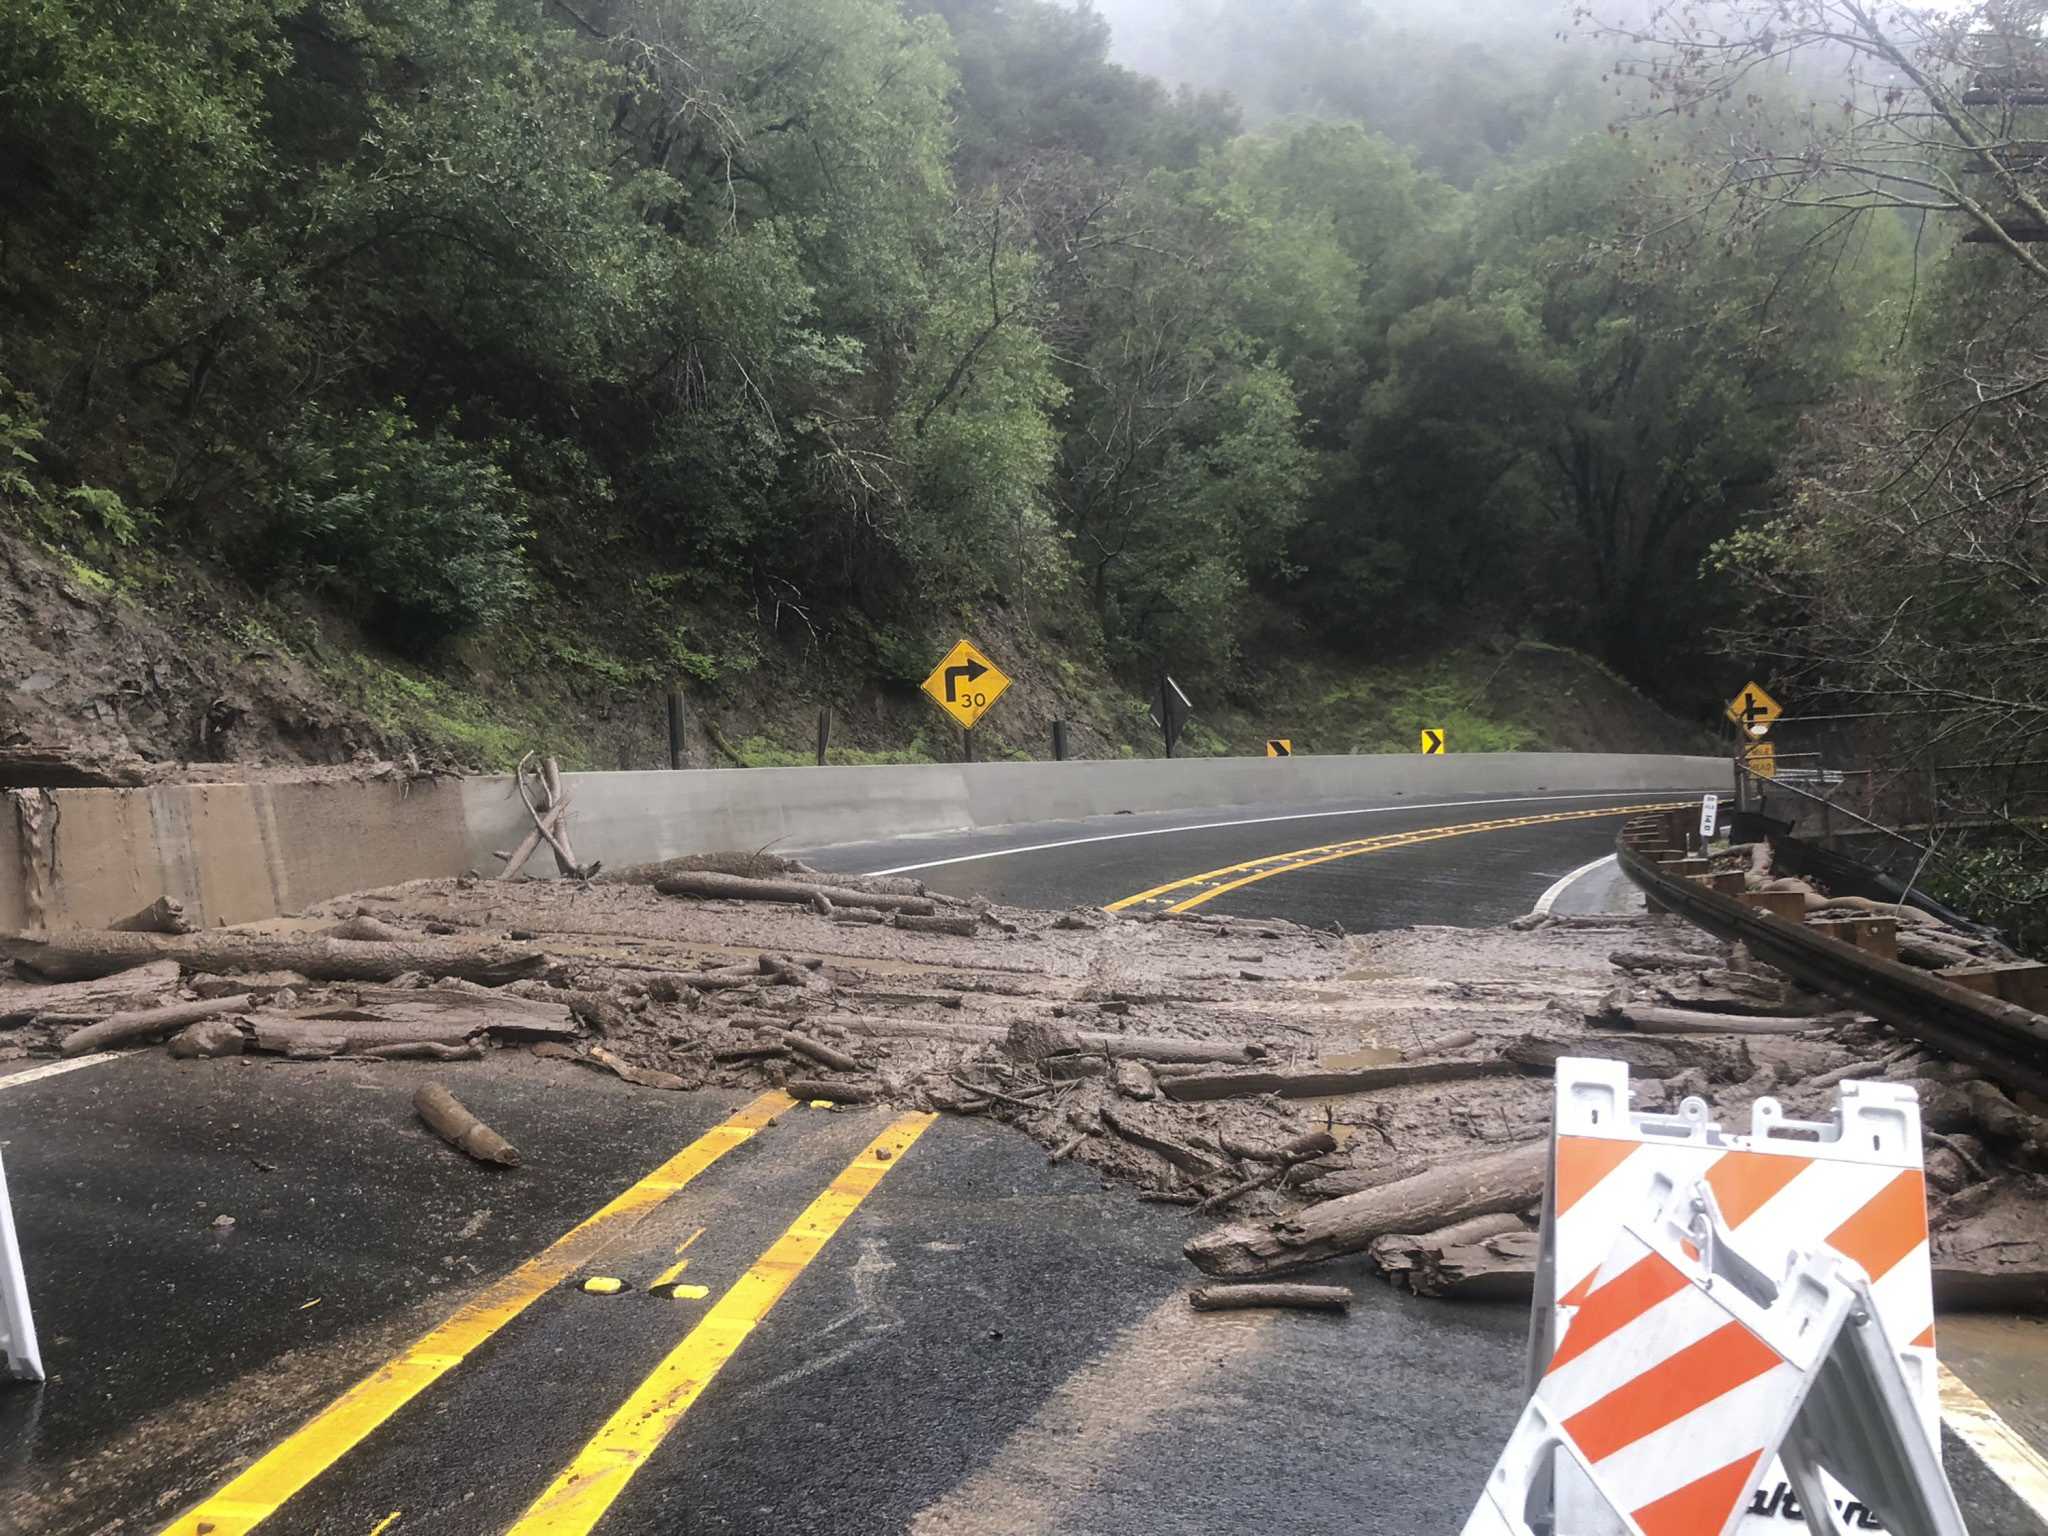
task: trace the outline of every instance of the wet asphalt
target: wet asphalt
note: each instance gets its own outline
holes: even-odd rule
[[[630,1482],[599,1532],[1454,1532],[1518,1410],[1524,1308],[1434,1304],[1397,1295],[1353,1265],[1330,1266],[1358,1295],[1351,1316],[1190,1314],[1183,1211],[1142,1205],[998,1126],[951,1118],[935,1123],[856,1209]],[[651,1094],[574,1067],[511,1054],[455,1066],[171,1060],[147,1051],[45,1081],[0,1087],[0,1134],[51,1381],[0,1390],[0,1532],[79,1536],[156,1531],[416,1336],[741,1105],[746,1094]],[[596,1266],[630,1285],[609,1298],[567,1284],[548,1293],[259,1527],[314,1536],[503,1532],[701,1315],[892,1117],[883,1111],[795,1109],[640,1221]],[[1468,803],[1206,829],[1123,817],[1007,835],[809,853],[824,867],[863,870],[1132,829],[1162,834],[921,871],[941,889],[1046,905],[1095,904],[1246,858],[1390,831],[1563,808]],[[1611,821],[1488,832],[1314,867],[1231,893],[1208,907],[1360,929],[1412,922],[1486,922],[1521,913],[1558,877],[1611,847]],[[519,1170],[481,1168],[433,1140],[411,1113],[411,1090],[429,1074],[447,1083],[527,1154]],[[1949,1466],[1979,1536],[2048,1532],[1952,1443]],[[688,1242],[686,1274],[709,1299],[661,1299],[643,1289]],[[1592,875],[1566,898],[1600,905],[1617,898]]]

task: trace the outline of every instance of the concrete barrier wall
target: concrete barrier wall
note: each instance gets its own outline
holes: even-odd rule
[[[797,847],[1130,812],[1219,809],[1237,805],[1512,794],[1726,788],[1730,768],[1718,758],[1584,754],[1477,754],[1445,757],[1385,756],[1098,761],[584,774],[569,776],[578,856],[617,865],[727,848]],[[517,844],[530,822],[508,778],[495,777],[412,785],[337,783],[174,785],[142,790],[55,790],[59,818],[46,921],[53,927],[101,925],[169,893],[206,925],[271,917],[350,890],[497,865],[492,852]],[[0,810],[0,929],[27,924],[25,851],[14,816]],[[551,873],[551,863],[537,855],[531,872]]]

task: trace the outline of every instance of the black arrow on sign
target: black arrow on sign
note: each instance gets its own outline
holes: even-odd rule
[[[1443,741],[1440,731],[1429,730],[1424,733],[1428,754],[1436,754],[1442,751]]]
[[[956,702],[956,689],[959,682],[963,679],[970,684],[977,680],[990,669],[977,661],[971,659],[963,665],[947,669],[944,674],[947,703]]]

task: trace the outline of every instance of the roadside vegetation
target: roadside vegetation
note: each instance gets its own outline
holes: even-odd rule
[[[196,0],[180,5],[0,2],[0,455],[10,516],[98,573],[170,548],[213,563],[265,595],[306,593],[359,623],[373,649],[435,667],[476,636],[520,634],[568,672],[592,656],[641,680],[735,687],[793,646],[844,677],[912,685],[962,615],[1007,614],[1140,694],[1160,665],[1211,698],[1240,695],[1260,663],[1309,651],[1384,666],[1498,632],[1584,648],[1666,698],[1694,701],[1724,589],[1697,579],[1701,556],[1766,494],[1801,414],[1880,358],[1910,269],[1897,220],[1837,260],[1803,259],[1820,215],[1742,243],[1692,239],[1687,154],[1609,130],[1600,45],[1471,36],[1511,114],[1483,123],[1370,112],[1337,73],[1285,118],[1253,94],[1169,87],[1114,63],[1104,18],[1044,0],[609,0],[404,6],[371,0]],[[1414,55],[1449,101],[1472,55],[1463,47]]]

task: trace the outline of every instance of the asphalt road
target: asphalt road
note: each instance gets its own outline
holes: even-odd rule
[[[1572,793],[1371,802],[1255,805],[1218,812],[1111,815],[1076,821],[799,850],[804,860],[826,870],[866,873],[905,871],[950,894],[1043,908],[1109,905],[1192,876],[1226,869],[1232,881],[1254,872],[1235,865],[1285,866],[1289,854],[1313,860],[1201,901],[1200,911],[1270,917],[1357,932],[1422,923],[1493,924],[1525,913],[1559,878],[1609,853],[1625,809],[1697,799],[1696,791],[1590,795]],[[1382,846],[1395,838],[1462,828],[1479,829],[1403,846]],[[1159,906],[1200,897],[1200,888],[1171,891]]]
[[[37,1081],[0,1081],[0,1134],[52,1380],[0,1391],[0,1533],[266,1532],[343,1536],[718,1532],[1444,1532],[1458,1528],[1518,1409],[1523,1307],[1419,1302],[1339,1264],[1359,1299],[1349,1318],[1188,1312],[1184,1212],[1142,1205],[997,1126],[862,1110],[781,1109],[756,1131],[744,1095],[653,1095],[571,1066],[503,1056],[461,1065],[173,1061],[151,1051]],[[1152,904],[1289,917],[1350,928],[1510,917],[1611,846],[1614,817],[1581,815],[1663,796],[1251,810],[1224,817],[1139,817],[807,854],[830,869],[916,865],[939,888],[1043,905],[1107,904],[1173,885]],[[411,1088],[428,1074],[451,1085],[527,1154],[519,1170],[486,1170],[439,1145],[412,1116]],[[2048,1532],[1954,1443],[1950,1468],[1980,1536]],[[1597,866],[1556,897],[1561,907],[1625,904],[1629,895]],[[564,1252],[574,1260],[507,1302],[508,1288]],[[629,1188],[648,1205],[577,1228]],[[1387,841],[1501,820],[1522,823],[1391,845]],[[614,1296],[581,1289],[593,1275],[626,1282]],[[651,1295],[663,1275],[702,1293]]]

